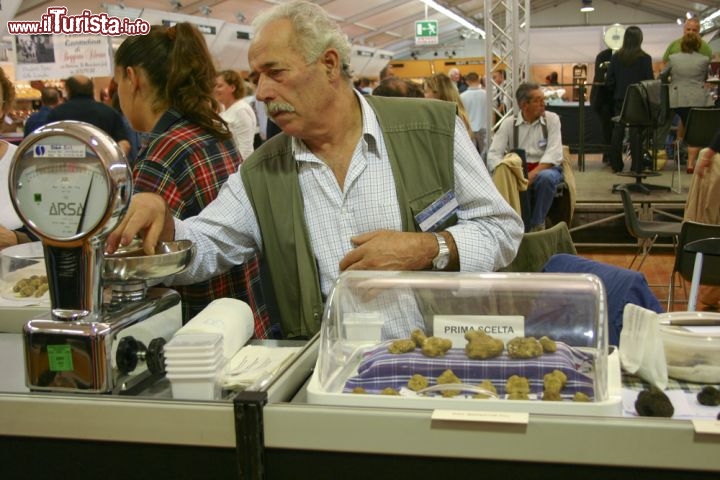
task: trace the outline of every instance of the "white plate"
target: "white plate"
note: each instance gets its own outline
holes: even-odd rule
[[[6,275],[2,283],[0,283],[0,296],[8,300],[46,304],[50,304],[50,298],[48,290],[40,297],[23,297],[14,292],[13,288],[16,283],[24,278],[28,278],[34,275],[46,276],[46,272],[44,264],[31,265],[31,266],[16,270]]]
[[[41,242],[37,241],[37,242],[24,243],[7,247],[2,250],[2,255],[13,258],[30,259],[35,259],[40,260],[44,259],[44,251]]]

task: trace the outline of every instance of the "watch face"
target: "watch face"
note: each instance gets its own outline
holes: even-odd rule
[[[63,240],[84,236],[95,229],[105,216],[108,209],[112,192],[107,173],[101,161],[79,140],[69,137],[56,135],[42,138],[30,148],[26,149],[16,161],[12,181],[15,192],[14,202],[21,217],[33,230],[46,237]]]
[[[449,261],[449,257],[450,256],[446,255],[438,258],[433,262],[434,264],[434,268],[438,270],[441,270],[445,269],[448,265]]]

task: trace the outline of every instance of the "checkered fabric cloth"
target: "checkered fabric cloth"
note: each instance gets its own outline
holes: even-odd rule
[[[669,378],[666,390],[682,390],[688,393],[693,393],[701,391],[707,384],[695,383]],[[622,383],[623,387],[633,390],[641,391],[649,388],[650,384],[641,378],[633,374],[623,371],[622,374]],[[720,384],[709,384],[718,388],[720,388]]]
[[[343,392],[348,393],[357,387],[362,387],[369,393],[378,393],[388,386],[397,390],[405,386],[413,374],[419,374],[427,377],[429,386],[435,385],[437,377],[449,368],[463,383],[477,385],[486,379],[491,380],[500,396],[505,395],[505,387],[508,377],[515,375],[528,378],[532,394],[543,395],[543,376],[557,369],[565,373],[568,379],[566,386],[561,393],[565,397],[570,397],[577,392],[583,392],[592,399],[594,395],[593,367],[593,357],[563,343],[557,342],[557,352],[532,359],[513,359],[508,357],[506,352],[496,358],[480,360],[468,358],[463,349],[450,349],[444,357],[429,358],[423,355],[419,349],[406,354],[392,354],[388,352],[389,341],[369,351],[358,367],[358,374],[348,379]]]

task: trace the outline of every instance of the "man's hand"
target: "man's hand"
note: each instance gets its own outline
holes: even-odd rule
[[[13,231],[6,228],[0,224],[0,249],[10,246],[16,245],[18,243],[18,239]]]
[[[139,233],[143,239],[143,248],[146,254],[151,255],[155,253],[156,244],[160,241],[171,241],[174,237],[174,224],[171,212],[163,198],[155,193],[139,193],[133,195],[127,212],[118,226],[108,237],[106,244],[106,253],[114,253],[118,247],[128,245]]]
[[[714,158],[715,152],[711,150],[705,152],[703,157],[699,159],[695,167],[694,173],[702,178],[706,173],[706,172],[710,170],[712,165],[712,159]]]
[[[553,168],[551,164],[543,163],[539,163],[533,170],[528,173],[528,184],[531,185],[534,181],[537,176],[540,172],[541,171],[549,168]]]
[[[351,270],[394,270],[399,271],[428,269],[432,265],[432,260],[438,253],[438,244],[433,234],[428,233],[403,232],[384,230],[380,230],[355,236],[351,240],[356,247],[341,260],[339,265],[340,271]]]

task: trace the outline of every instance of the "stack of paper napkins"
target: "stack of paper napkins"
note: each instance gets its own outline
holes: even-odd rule
[[[212,302],[177,332],[165,347],[166,373],[171,382],[174,398],[199,399],[215,399],[220,397],[220,381],[226,364],[251,337],[254,329],[254,321],[251,309],[245,302],[231,298],[221,298]]]

